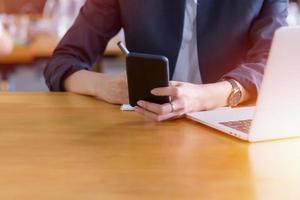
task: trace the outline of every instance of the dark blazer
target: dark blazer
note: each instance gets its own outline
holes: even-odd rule
[[[185,4],[185,0],[88,0],[74,24],[64,37],[56,49],[53,56],[44,72],[47,84],[52,91],[63,91],[62,83],[66,77],[79,70],[90,69],[93,64],[103,53],[109,40],[124,27],[126,43],[130,51],[164,55],[170,60],[170,74],[173,74],[181,44],[183,32]],[[203,83],[212,83],[218,81],[223,77],[230,77],[236,79],[249,91],[257,92],[261,83],[273,35],[276,29],[286,24],[287,9],[288,5],[287,0],[198,0],[197,26],[199,63]]]

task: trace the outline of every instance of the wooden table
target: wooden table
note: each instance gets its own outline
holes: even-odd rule
[[[153,123],[132,112],[121,112],[118,106],[110,105],[89,97],[65,93],[0,93],[0,199],[46,200],[55,199],[71,200],[120,199],[124,200],[159,199],[165,200],[173,199],[300,199],[300,139],[264,143],[250,144],[243,142],[194,122],[184,119],[162,123]]]

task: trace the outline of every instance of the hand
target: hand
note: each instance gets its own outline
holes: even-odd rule
[[[104,82],[103,79],[96,88],[94,96],[101,99],[113,104],[127,104],[129,101],[127,78],[127,76],[125,72],[121,74],[116,76],[110,76],[106,75],[104,78]]]
[[[188,83],[171,81],[169,87],[162,88],[158,88],[151,91],[151,93],[157,96],[171,96],[172,102],[161,105],[144,101],[139,101],[138,103],[139,107],[136,108],[136,112],[143,115],[148,118],[154,121],[160,122],[166,120],[179,118],[185,115],[186,113],[213,109],[217,107],[224,106],[227,104],[227,99],[231,91],[231,87],[229,83],[223,82],[213,84],[199,85]]]
[[[100,99],[104,100],[110,103],[117,104],[121,104],[128,103],[128,90],[126,73],[123,73],[117,76],[113,76],[105,74],[98,73],[85,70],[81,70],[74,73],[67,78],[64,83],[64,88],[66,91],[93,96]]]

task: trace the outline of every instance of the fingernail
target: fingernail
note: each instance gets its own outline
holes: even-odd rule
[[[156,95],[156,90],[154,88],[152,91],[151,89],[151,94]]]
[[[138,101],[137,104],[142,107],[144,104],[144,102],[142,101]]]

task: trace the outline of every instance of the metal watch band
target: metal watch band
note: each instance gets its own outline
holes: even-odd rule
[[[241,91],[240,87],[238,85],[234,79],[225,79],[225,81],[228,81],[232,86],[232,91]]]
[[[233,107],[237,106],[240,102],[242,97],[241,90],[239,86],[235,80],[233,79],[224,79],[224,81],[228,81],[231,84],[232,88],[232,89],[231,93],[228,98],[228,104],[229,106]]]

